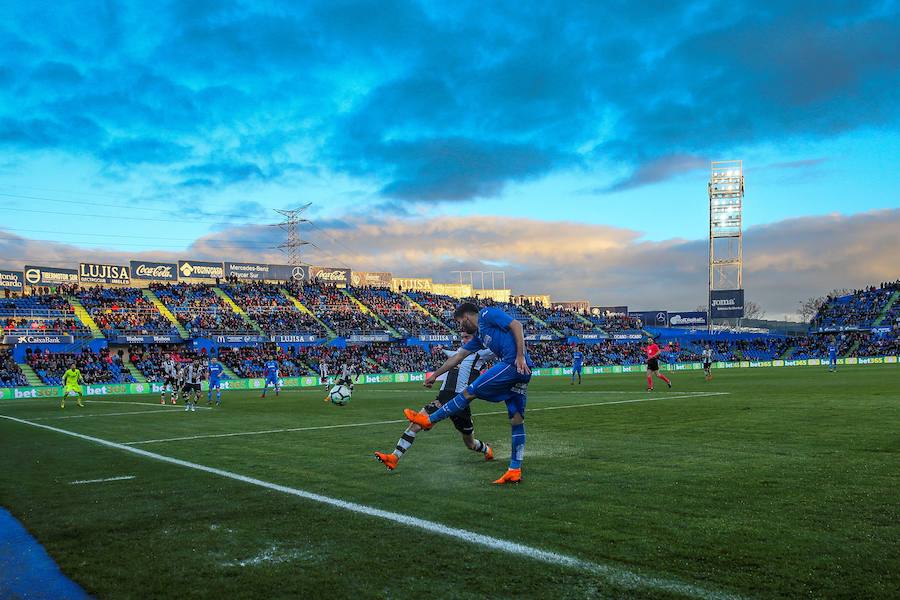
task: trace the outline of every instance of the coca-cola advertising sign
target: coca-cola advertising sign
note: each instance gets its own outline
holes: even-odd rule
[[[142,280],[173,281],[177,280],[177,265],[173,263],[166,263],[146,261],[130,261],[132,278]]]
[[[309,268],[309,276],[310,280],[316,282],[349,285],[351,282],[351,270],[346,268],[319,267],[314,266]]]

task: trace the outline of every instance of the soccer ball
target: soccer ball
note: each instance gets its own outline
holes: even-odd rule
[[[329,397],[332,403],[339,406],[344,406],[351,400],[351,391],[349,387],[345,385],[334,385],[329,392]]]

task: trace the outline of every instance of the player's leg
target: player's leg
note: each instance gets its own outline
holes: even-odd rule
[[[578,373],[578,384],[581,385],[582,381],[582,370],[579,366]]]
[[[84,407],[84,405],[82,401],[83,395],[83,391],[81,386],[80,385],[76,385],[75,390],[77,405],[80,407]]]
[[[65,386],[63,392],[61,399],[60,406],[61,410],[65,408],[65,402],[66,398],[68,395],[70,390],[68,386]]]
[[[654,373],[656,377],[660,379],[666,383],[669,388],[673,387],[672,386],[671,380],[663,374],[662,374],[661,370],[657,369]]]
[[[517,483],[521,481],[521,468],[524,457],[526,438],[524,420],[525,407],[527,402],[527,383],[515,386],[519,391],[512,392],[506,402],[511,428],[511,453],[509,467],[506,473],[494,482],[496,484]]]
[[[160,403],[161,405],[165,405],[166,384],[164,382],[161,387],[160,398]]]
[[[483,454],[486,461],[493,460],[493,452],[491,447],[474,436],[474,424],[471,413],[470,407],[468,407],[460,412],[451,416],[451,419],[456,429],[461,433],[463,442],[468,449]]]
[[[216,406],[220,406],[222,397],[221,385],[220,383],[216,385]]]
[[[571,373],[571,378],[570,385],[574,385],[575,384],[576,370],[573,366]]]
[[[647,381],[647,391],[653,391],[653,385],[652,372],[650,368],[648,367],[646,371]]]

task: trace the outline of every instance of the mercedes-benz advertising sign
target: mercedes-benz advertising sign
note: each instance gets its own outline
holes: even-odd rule
[[[668,312],[663,310],[657,310],[655,311],[647,311],[631,312],[627,314],[631,317],[635,317],[640,318],[643,326],[648,327],[666,327],[668,324]]]
[[[740,318],[744,316],[744,289],[736,289],[734,290],[714,290],[710,291],[710,318],[717,319]]]

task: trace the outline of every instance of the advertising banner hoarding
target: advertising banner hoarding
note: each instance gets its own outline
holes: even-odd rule
[[[244,263],[224,262],[224,275],[227,277],[233,277],[242,280],[260,281],[270,279],[269,275],[270,269],[268,264],[256,263]]]
[[[350,335],[347,339],[347,341],[356,343],[371,342],[388,342],[392,338],[387,334],[365,334],[363,335]]]
[[[72,335],[51,333],[46,334],[7,335],[2,336],[3,345],[28,344],[71,344],[75,341]]]
[[[78,283],[78,271],[75,269],[67,269],[63,268],[26,265],[24,269],[24,278],[26,283],[30,285],[40,285],[53,286]]]
[[[744,316],[744,289],[737,289],[735,290],[714,290],[710,291],[710,318],[714,319],[739,318]]]
[[[218,335],[212,337],[212,340],[217,343],[246,343],[265,342],[269,341],[269,337],[262,335]]]
[[[129,266],[88,263],[79,263],[79,283],[123,284],[121,285],[129,285],[131,277]]]
[[[309,343],[314,342],[321,338],[312,334],[296,334],[292,335],[288,334],[288,335],[271,335],[271,341],[275,343]]]
[[[195,261],[180,261],[178,263],[178,276],[182,279],[209,279],[224,278],[224,268],[222,263]]]
[[[628,313],[628,306],[590,306],[590,314],[593,316],[626,316]]]
[[[609,334],[610,338],[616,341],[630,342],[633,341],[639,341],[643,338],[643,334],[639,332],[633,331],[620,331],[616,332],[610,332]]]
[[[669,311],[669,327],[704,327],[708,325],[707,313],[704,311],[687,311],[675,312]]]
[[[177,265],[174,263],[167,263],[148,261],[136,261],[132,260],[130,263],[131,274],[133,279],[157,281],[176,281],[178,277],[177,272]]]
[[[339,268],[314,266],[308,268],[309,280],[324,283],[330,283],[348,285],[351,283],[351,270],[346,268]]]
[[[21,290],[24,285],[24,276],[22,271],[16,271],[0,270],[0,289],[6,289]]]
[[[390,288],[393,278],[392,273],[386,272],[371,272],[353,271],[351,277],[352,285],[357,287],[364,286],[381,287]]]
[[[180,343],[184,341],[179,335],[160,334],[162,335],[117,335],[109,341],[117,344],[157,344]]]
[[[558,310],[562,310],[575,312],[583,314],[588,312],[590,308],[589,302],[585,300],[581,301],[564,301],[552,302],[553,309]]]
[[[643,326],[658,327],[666,327],[668,324],[668,312],[664,310],[657,310],[653,311],[647,311],[629,312],[627,316],[638,318],[640,318]]]
[[[308,267],[302,266],[298,266],[294,267],[289,265],[269,264],[269,279],[276,281],[286,281],[303,282],[307,281]]]

